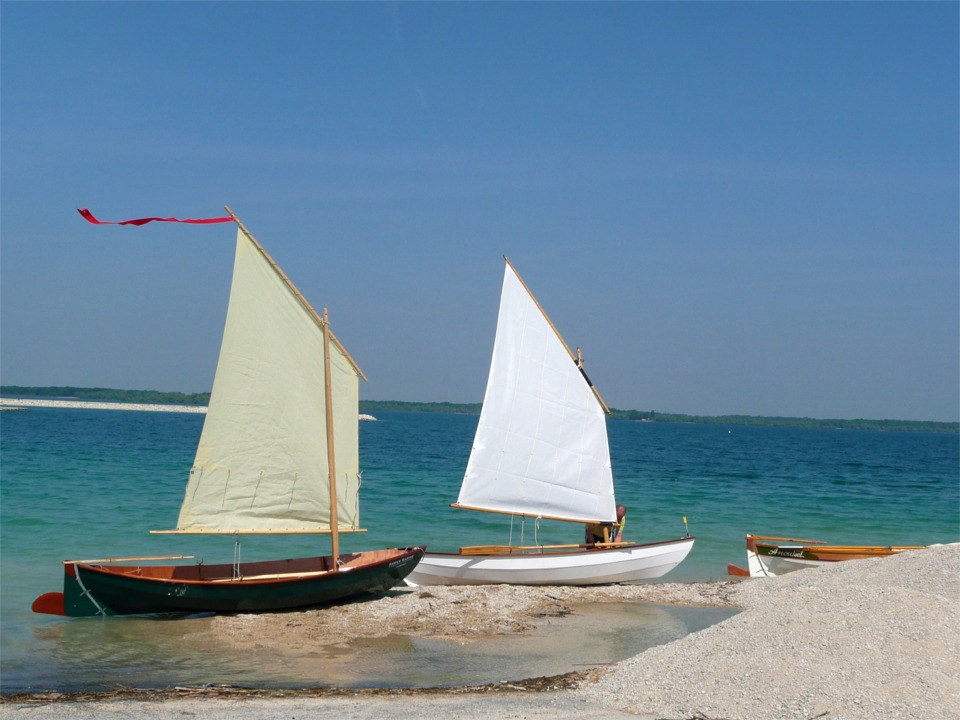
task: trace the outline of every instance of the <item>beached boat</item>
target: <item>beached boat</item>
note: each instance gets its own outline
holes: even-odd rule
[[[728,574],[738,576],[763,577],[772,577],[807,568],[822,566],[837,562],[890,556],[904,551],[924,549],[924,546],[851,546],[829,545],[825,541],[753,535],[747,534],[746,539],[748,569],[733,565],[728,565]]]
[[[73,616],[183,612],[246,612],[283,610],[342,600],[367,592],[383,591],[400,584],[424,554],[421,546],[340,554],[339,533],[362,532],[359,525],[359,382],[362,372],[330,329],[326,310],[321,318],[263,248],[229,209],[238,229],[233,278],[221,350],[209,405],[176,528],[154,533],[225,534],[237,537],[233,564],[153,564],[159,561],[191,559],[181,556],[72,560],[64,562],[64,593],[46,593],[32,604],[36,612]],[[331,534],[331,555],[240,563],[240,535],[306,533]]]
[[[574,355],[507,258],[493,356],[478,428],[457,502],[452,507],[529,518],[558,520],[584,524],[613,523],[618,520],[606,427],[607,407],[583,370],[582,359]],[[458,552],[428,552],[407,578],[408,585],[474,584],[583,585],[641,581],[660,577],[678,565],[690,552],[695,539],[688,535],[677,539],[651,543],[611,542],[558,545],[504,545],[461,547]]]

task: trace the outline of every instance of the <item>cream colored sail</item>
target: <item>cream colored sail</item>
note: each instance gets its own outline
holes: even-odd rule
[[[191,533],[330,532],[330,507],[325,404],[324,345],[321,321],[241,224],[238,232],[233,280],[222,345],[208,410],[176,530]],[[331,342],[330,373],[333,415],[338,527],[341,532],[359,529],[358,370],[338,342]]]
[[[492,362],[476,436],[456,507],[582,522],[615,521],[615,501],[604,409],[560,336],[508,261],[506,266]]]

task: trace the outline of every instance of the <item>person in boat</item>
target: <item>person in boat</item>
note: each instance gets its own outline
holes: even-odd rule
[[[617,505],[616,508],[617,518],[617,522],[612,525],[610,533],[610,542],[623,542],[623,530],[626,520],[626,507],[623,505]]]
[[[616,523],[601,523],[589,524],[586,526],[585,539],[586,544],[590,544],[614,542],[618,542],[622,541],[622,534],[626,519],[626,508],[623,504],[616,507],[617,519]]]

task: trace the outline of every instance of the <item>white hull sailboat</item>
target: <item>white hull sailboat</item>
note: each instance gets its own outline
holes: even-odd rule
[[[691,537],[657,543],[641,544],[626,543],[606,548],[579,546],[566,551],[545,546],[515,547],[498,551],[472,554],[473,548],[462,548],[460,553],[426,553],[423,559],[407,578],[407,583],[413,585],[500,584],[529,585],[590,585],[639,582],[660,578],[684,560],[694,543]]]
[[[613,524],[618,520],[606,427],[607,407],[587,377],[581,365],[507,258],[493,356],[478,428],[456,508],[583,524]],[[686,558],[695,540],[689,535],[677,539],[651,543],[611,542],[562,545],[480,546],[462,547],[456,552],[427,552],[406,579],[409,585],[473,584],[586,585],[647,581],[662,577]]]

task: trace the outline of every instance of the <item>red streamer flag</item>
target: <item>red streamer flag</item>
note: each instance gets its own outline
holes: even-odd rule
[[[127,220],[117,222],[103,221],[96,219],[87,208],[77,209],[81,216],[91,223],[99,225],[110,224],[140,226],[154,221],[161,222],[175,222],[193,224],[207,224],[229,222],[235,221],[232,217],[206,218],[196,219],[185,219],[154,217]]]

